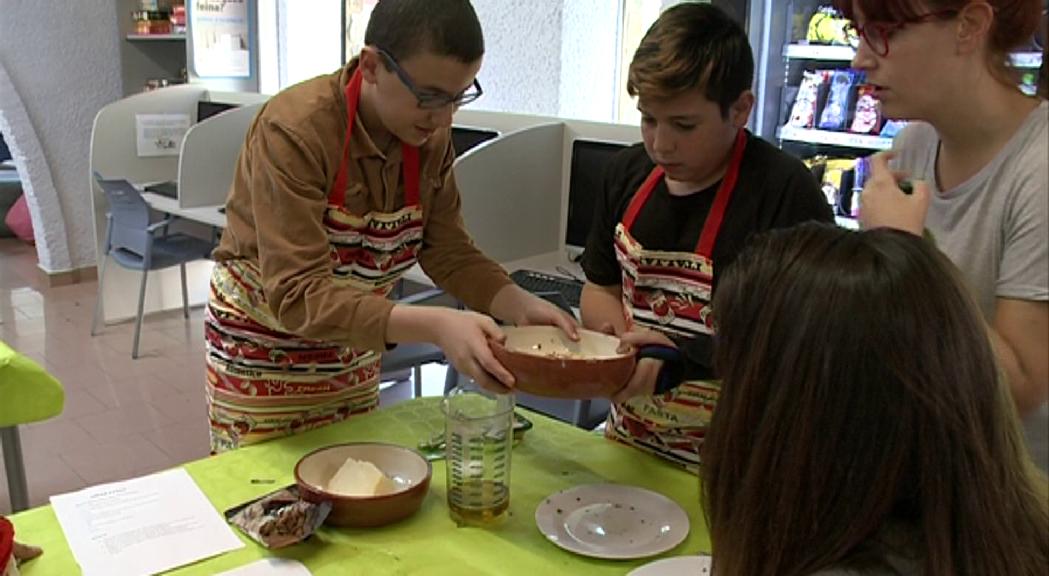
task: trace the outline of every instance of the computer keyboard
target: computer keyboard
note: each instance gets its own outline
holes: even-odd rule
[[[152,192],[173,199],[178,199],[178,190],[177,183],[173,181],[168,181],[166,182],[162,182],[149,185],[145,187],[145,191]]]
[[[511,279],[522,288],[533,293],[541,293],[560,292],[571,307],[579,308],[583,284],[579,281],[561,276],[552,275],[532,270],[518,270],[510,274]]]

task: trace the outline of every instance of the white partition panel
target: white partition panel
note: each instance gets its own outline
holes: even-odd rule
[[[123,178],[133,182],[177,180],[178,156],[139,157],[137,152],[136,116],[140,114],[188,114],[192,120],[195,116],[196,104],[205,92],[205,87],[193,85],[181,85],[131,96],[104,107],[96,116],[92,133],[89,164],[92,171],[97,171],[107,178]],[[123,269],[111,259],[107,266],[103,299],[104,319],[108,322],[132,318],[136,310],[140,273]],[[145,311],[150,312],[181,307],[181,288],[178,268],[150,274],[147,289]],[[211,262],[202,261],[188,266],[188,280],[191,304],[203,302],[206,298],[211,267]],[[88,173],[91,183],[97,255],[102,253],[105,230],[105,216],[107,203],[101,190],[95,183],[92,175]]]
[[[544,125],[561,122],[559,118],[543,116],[518,114],[470,109],[464,108],[456,112],[453,119],[453,124],[459,126],[493,130],[504,134],[535,126]]]
[[[455,174],[462,197],[462,212],[466,226],[479,248],[496,261],[507,262],[557,250],[561,239],[561,221],[564,126],[561,122],[527,128],[503,135],[459,159],[455,166]]]
[[[235,169],[247,130],[262,104],[256,103],[235,108],[212,117],[191,127],[184,140],[179,160],[178,175],[180,208],[192,208],[225,204],[228,195]]]

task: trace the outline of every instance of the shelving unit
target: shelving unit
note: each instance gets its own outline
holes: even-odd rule
[[[136,34],[136,28],[132,18],[132,11],[140,9],[140,2],[136,0],[117,0],[115,4],[121,37],[120,50],[123,92],[125,96],[142,92],[148,79],[164,79],[178,83],[186,66],[187,58],[186,36],[182,34],[168,34],[144,35]],[[169,2],[161,2],[165,7]]]
[[[878,136],[812,129],[805,129],[788,126],[783,126],[778,129],[777,137],[781,140],[820,145],[834,146],[876,151],[887,150],[892,147],[892,139]]]
[[[836,62],[846,62],[851,61],[855,54],[855,50],[849,46],[818,45],[810,44],[799,44],[788,44],[784,46],[783,57],[791,59]],[[1029,52],[1025,51],[1012,53],[1010,59],[1013,66],[1022,69],[1038,69],[1041,65],[1043,57],[1042,52]]]
[[[186,34],[151,34],[147,35],[137,34],[129,34],[124,38],[128,41],[133,42],[171,42],[186,41]]]
[[[851,61],[855,54],[855,50],[849,46],[818,45],[802,44],[788,44],[784,46],[783,57],[791,59],[800,59],[830,61],[841,61],[846,62]]]

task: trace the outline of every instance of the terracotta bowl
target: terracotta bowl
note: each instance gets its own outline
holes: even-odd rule
[[[548,326],[504,327],[507,338],[504,344],[492,343],[493,354],[516,378],[515,390],[539,396],[562,398],[590,398],[610,396],[624,385],[632,374],[635,363],[634,353],[618,353],[619,338],[590,330],[580,330],[580,341],[574,343],[557,327]]]
[[[331,501],[332,509],[325,523],[333,526],[352,527],[374,527],[389,524],[406,518],[418,511],[428,492],[432,471],[431,465],[417,451],[397,445],[380,443],[348,443],[321,448],[302,457],[295,467],[295,477],[303,499],[312,502]],[[324,489],[332,477],[348,457],[372,462],[379,470],[392,479],[397,488],[395,492],[377,496],[347,496],[329,492]]]

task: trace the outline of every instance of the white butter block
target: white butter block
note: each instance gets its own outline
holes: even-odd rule
[[[357,460],[351,457],[346,460],[328,483],[327,490],[333,493],[349,496],[373,496],[391,493],[395,490],[395,486],[391,479],[384,474],[370,461]]]

